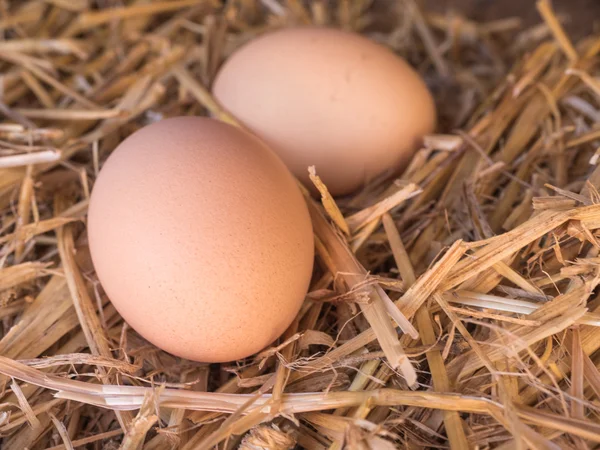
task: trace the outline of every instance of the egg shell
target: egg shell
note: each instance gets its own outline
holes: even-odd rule
[[[213,94],[222,105],[277,152],[295,175],[308,184],[308,166],[313,165],[332,193],[338,195],[350,193],[386,171],[398,171],[406,165],[426,134],[434,131],[436,120],[434,102],[423,80],[405,61],[386,48],[359,35],[339,30],[323,28],[291,28],[269,33],[251,41],[233,53],[219,71],[213,85]]]
[[[163,120],[141,129],[123,141],[106,161],[94,186],[89,207],[88,228],[91,255],[99,279],[110,300],[129,325],[155,345],[175,355],[203,362],[222,362],[246,357],[262,349],[277,339],[293,320],[302,304],[310,282],[314,256],[312,227],[305,201],[296,182],[279,158],[257,138],[235,127],[208,118],[180,117]]]

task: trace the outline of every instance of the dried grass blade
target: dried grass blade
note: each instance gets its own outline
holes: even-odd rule
[[[279,405],[289,377],[290,369],[286,366],[285,362],[294,360],[293,359],[296,347],[296,342],[292,340],[281,352],[281,357],[278,363],[276,371],[275,378],[272,389],[274,406],[275,410]],[[282,341],[285,342],[292,338],[296,335],[298,328],[298,319],[296,318],[292,324],[288,328],[282,337]]]
[[[8,305],[0,307],[0,320],[6,317],[10,317],[22,313],[26,306],[25,300],[18,300],[12,302]]]
[[[289,430],[286,428],[282,429],[275,424],[253,427],[242,441],[238,450],[251,450],[266,449],[289,450],[296,448],[296,434],[293,430]]]
[[[494,295],[484,294],[463,290],[459,290],[445,295],[448,301],[452,303],[459,303],[465,305],[510,312],[525,314],[529,314],[539,308],[540,305],[529,301],[510,298],[506,298]]]
[[[421,193],[422,191],[416,184],[411,183],[380,201],[374,205],[364,209],[354,214],[345,220],[353,234],[373,221],[379,219],[382,215],[401,204],[405,201]]]
[[[54,217],[54,218],[41,221],[37,223],[31,223],[22,227],[21,228],[18,233],[7,234],[0,238],[0,244],[10,241],[18,237],[25,242],[37,235],[42,234],[60,227],[71,222],[78,220],[78,219],[67,217]]]
[[[19,200],[17,209],[16,234],[18,237],[20,228],[29,223],[31,214],[31,207],[33,196],[34,181],[32,175],[32,166],[28,166],[25,173],[25,176],[21,184],[19,195]],[[25,247],[25,243],[17,237],[15,245],[15,258],[18,263],[22,260],[23,252]]]
[[[63,227],[57,230],[58,244],[60,255],[68,285],[73,299],[73,303],[77,312],[82,328],[91,351],[95,355],[99,355],[109,358],[112,356],[108,344],[108,340],[96,314],[95,307],[89,296],[83,279],[82,279],[73,257],[74,247],[72,233]]]
[[[70,365],[94,365],[109,368],[114,368],[121,372],[132,374],[141,368],[140,367],[123,361],[101,356],[97,356],[86,353],[82,353],[72,354],[62,354],[35,359],[27,360],[19,360],[19,362],[33,368],[43,368]]]
[[[494,314],[486,312],[480,312],[469,309],[459,308],[450,306],[450,309],[458,314],[463,315],[469,317],[479,318],[490,319],[502,322],[506,322],[530,327],[536,327],[541,325],[543,323],[540,321],[530,320],[511,317],[498,314]]]
[[[16,108],[15,111],[27,118],[51,120],[64,120],[68,121],[85,120],[97,120],[113,118],[124,118],[129,114],[125,111],[114,109],[83,110],[47,108],[45,109],[21,108]]]
[[[586,380],[589,384],[598,398],[600,399],[600,373],[597,366],[593,362],[588,355],[584,352],[582,356],[583,358],[584,372],[584,376]]]
[[[30,165],[54,162],[60,160],[61,156],[61,151],[57,149],[50,149],[46,150],[5,156],[0,156],[0,168],[4,168],[21,167]]]
[[[65,275],[71,296],[80,324],[88,345],[92,354],[102,356],[106,358],[112,358],[107,336],[96,313],[94,304],[89,296],[85,283],[76,264],[74,257],[74,245],[72,231],[67,227],[62,227],[57,230],[58,248]],[[130,413],[116,414],[123,428],[127,433],[132,419]],[[99,370],[103,375],[107,375],[103,368],[99,366]],[[104,382],[109,381],[105,379]]]
[[[3,337],[0,341],[0,354],[6,357],[17,359],[22,358],[34,358],[52,346],[61,337],[77,325],[77,320],[72,305],[64,277],[56,275],[52,277],[31,304],[27,306],[20,317],[17,326],[13,326]]]
[[[434,150],[447,151],[457,151],[464,142],[464,140],[461,136],[453,135],[443,135],[439,134],[437,135],[428,135],[424,136],[423,141],[424,147],[430,149]]]
[[[198,101],[202,105],[216,118],[222,121],[241,128],[246,129],[243,125],[220,105],[218,103],[207,89],[203,86],[182,66],[178,66],[171,70],[181,85],[191,93]]]
[[[97,434],[84,438],[71,441],[74,448],[82,447],[88,444],[91,444],[98,441],[108,439],[119,436],[124,433],[120,429]],[[63,445],[59,445],[51,447],[46,450],[71,450]]]
[[[42,427],[42,425],[37,417],[33,411],[30,405],[18,384],[12,379],[11,385],[11,389],[15,395],[18,401],[21,410],[29,423],[34,430],[40,430]]]
[[[341,407],[357,406],[369,401],[376,405],[388,406],[399,405],[487,414],[499,405],[484,397],[477,397],[458,394],[402,391],[391,389],[381,389],[373,391],[287,394],[283,395],[281,412],[287,414],[315,411],[321,411]],[[114,410],[119,408],[136,409],[141,407],[146,393],[155,391],[155,388],[111,385],[104,385],[67,379],[44,373],[38,370],[30,368],[11,359],[0,356],[0,373],[49,389],[58,390],[57,398],[69,398],[106,407],[109,403]],[[271,396],[267,394],[258,397],[253,394],[234,394],[212,393],[166,388],[160,394],[159,403],[165,407],[183,407],[189,409],[209,411],[236,412],[243,405],[258,407],[268,413]]]
[[[526,245],[578,215],[578,209],[564,212],[543,211],[523,224],[504,234],[482,241],[470,245],[475,246],[484,245],[467,258],[457,264],[452,269],[441,286],[441,290],[450,290],[468,279],[510,256]]]
[[[58,420],[55,415],[50,412],[47,412],[50,418],[57,430],[63,442],[63,447],[67,450],[74,450],[73,444],[63,423]]]
[[[495,270],[501,275],[508,280],[527,292],[534,294],[539,294],[543,292],[528,281],[522,276],[504,262],[501,261],[493,265],[494,270]]]
[[[594,141],[600,139],[600,129],[592,130],[566,142],[566,149],[574,148],[586,143]]]
[[[324,355],[309,362],[302,366],[302,371],[297,371],[291,374],[290,379],[290,383],[301,379],[317,371],[324,370],[332,366],[337,361],[357,351],[368,344],[374,341],[376,337],[374,330],[370,328],[355,337],[341,345],[331,350]]]
[[[108,22],[133,18],[137,18],[148,15],[153,15],[176,10],[209,2],[206,0],[174,0],[172,1],[157,1],[150,4],[136,4],[129,6],[111,8],[107,8],[101,11],[96,11],[84,13],[79,16],[76,23],[77,27],[75,30],[83,30],[89,28],[98,26]],[[68,34],[70,35],[74,34],[74,30]]]
[[[25,11],[21,12],[0,20],[0,27],[4,29],[5,28],[10,28],[30,22],[34,22],[39,20],[39,16],[38,11],[32,10],[30,11]]]
[[[325,261],[331,264],[329,268],[333,275],[343,277],[350,288],[364,281],[367,272],[355,258],[352,252],[341,238],[329,224],[312,200],[307,199],[315,233],[324,246],[322,250],[326,252]],[[410,386],[416,382],[416,373],[405,354],[396,333],[387,316],[387,309],[383,300],[377,290],[368,286],[364,288],[369,296],[371,302],[367,305],[360,304],[361,309],[373,330],[392,367],[401,369]],[[406,331],[412,334],[416,333],[412,325]],[[402,324],[410,324],[405,318]]]
[[[58,91],[74,100],[76,102],[85,107],[92,109],[99,109],[100,107],[95,103],[65,85],[33,64],[26,64],[24,67],[34,75],[41,80],[53,87]]]
[[[373,233],[374,233],[380,224],[378,219],[372,221],[351,237],[350,247],[353,252],[356,253]]]
[[[321,195],[321,202],[325,210],[329,216],[342,232],[348,237],[351,233],[348,224],[344,218],[335,201],[329,192],[328,188],[322,181],[320,177],[316,174],[316,170],[314,166],[310,166],[308,169],[309,177],[310,179]]]
[[[47,276],[47,272],[45,269],[49,267],[52,263],[31,262],[27,262],[16,265],[2,268],[0,268],[0,291],[11,288],[43,276]]]
[[[28,71],[25,69],[21,71],[20,75],[22,79],[29,88],[36,96],[42,105],[46,108],[55,108],[55,103],[53,99],[47,91],[37,79]]]
[[[442,58],[434,37],[429,29],[417,4],[414,0],[404,0],[404,3],[408,8],[413,19],[413,23],[429,55],[439,74],[443,77],[447,77],[450,74],[446,61]]]
[[[575,324],[585,313],[585,308],[573,308],[573,309],[554,319],[549,320],[541,326],[521,332],[518,340],[513,343],[510,348],[502,348],[504,347],[494,348],[487,352],[488,359],[492,361],[496,361],[503,358],[510,357],[517,353],[546,338],[562,331]],[[476,359],[472,358],[463,365],[461,372],[463,376],[471,373],[481,367],[482,363]]]
[[[220,426],[216,433],[213,434],[196,446],[193,447],[194,450],[208,450],[214,448],[222,441],[236,435],[240,435],[257,426],[262,423],[270,420],[270,415],[259,411],[253,411],[226,425],[225,423]],[[185,447],[184,450],[192,450],[192,447]]]
[[[573,200],[587,206],[591,205],[592,203],[589,198],[583,195],[571,192],[554,186],[548,183],[543,186],[555,192],[558,194]]]
[[[12,414],[10,418],[11,420],[7,423],[2,424],[0,431],[3,433],[7,433],[13,430],[17,429],[22,425],[28,422],[27,415],[22,412]],[[38,404],[32,407],[32,410],[35,415],[38,416],[49,411],[58,406],[64,403],[64,401],[60,399],[52,399],[52,400]]]
[[[93,130],[86,134],[80,137],[81,141],[92,144],[118,128],[125,123],[133,119],[152,105],[164,92],[161,83],[156,83],[152,84],[152,78],[149,74],[137,78],[120,100],[115,109],[129,112],[127,116],[106,119]]]
[[[450,381],[440,351],[436,349],[430,351],[426,352],[426,356],[433,381],[435,391],[442,392],[452,392]],[[460,417],[457,412],[447,410],[444,414],[444,422],[449,442],[451,449],[466,450],[470,449]],[[433,322],[425,303],[416,313],[416,318],[420,333],[423,345],[434,345],[437,341],[433,327]]]
[[[383,224],[385,229],[395,262],[400,273],[401,278],[405,283],[407,288],[411,286],[416,282],[416,276],[411,262],[400,235],[392,217],[389,213],[385,213],[382,217]]]
[[[141,448],[147,434],[151,427],[155,424],[158,419],[156,414],[158,402],[162,388],[159,388],[147,391],[142,402],[139,412],[133,420],[121,443],[120,450],[137,450]]]
[[[478,363],[480,363],[482,368],[484,365],[493,375],[496,371],[491,361],[488,357],[479,344],[472,336],[456,315],[452,311],[448,303],[442,294],[435,292],[432,296],[452,322],[456,328],[470,345],[472,351],[476,354],[479,359]]]
[[[81,59],[86,59],[88,55],[79,41],[68,39],[13,39],[15,40],[4,41],[0,43],[0,52],[13,52],[36,53],[47,53],[72,54]]]
[[[395,304],[402,310],[407,317],[412,317],[423,304],[433,293],[447,278],[454,269],[456,264],[466,251],[466,247],[460,239],[453,244],[439,261],[430,269],[423,274]]]
[[[304,372],[296,372],[292,374],[290,381],[295,381],[302,378],[312,371],[322,370],[330,366],[336,361],[355,352],[377,338],[372,328],[361,333],[357,336],[346,342],[342,345],[333,349],[323,356],[307,363],[303,368]],[[443,278],[443,273],[434,272],[436,266],[426,273],[430,274],[423,283],[424,289],[432,284],[437,285]],[[398,304],[401,299],[395,303],[404,314],[405,317],[410,318],[415,314],[418,307],[409,303],[406,304],[405,309]],[[447,261],[450,268],[452,260],[458,260],[464,252],[457,243],[452,252],[448,251],[446,255],[450,254]],[[420,301],[421,299],[425,300],[431,295],[427,293],[420,295],[415,289],[415,297]],[[419,280],[426,276],[424,275]]]
[[[557,42],[565,54],[572,63],[578,59],[577,52],[570,41],[553,10],[549,0],[537,0],[536,5],[538,11],[552,32]]]
[[[497,383],[500,396],[504,401],[505,412],[504,417],[500,418],[494,414],[494,417],[509,431],[517,438],[517,446],[521,438],[530,444],[536,442],[544,448],[556,450],[554,446],[545,438],[521,422],[518,418],[514,416],[514,407],[511,400],[507,395],[503,379],[496,377],[496,370],[492,362],[477,341],[472,336],[456,315],[452,311],[444,296],[436,292],[433,297],[457,329],[469,344],[472,350],[477,356],[481,365],[486,367]]]
[[[378,284],[375,287],[376,292],[383,301],[386,310],[402,331],[414,339],[419,339],[419,335],[417,331],[408,319],[396,305],[382,288]]]
[[[529,315],[528,319],[542,321],[543,325],[536,328],[528,328],[524,329],[509,327],[506,331],[510,333],[513,342],[509,349],[505,347],[503,338],[492,338],[484,343],[494,346],[486,353],[485,359],[493,362],[503,358],[510,358],[519,352],[539,341],[560,332],[573,325],[586,314],[586,308],[581,306],[589,296],[598,281],[589,281],[583,285],[557,297],[551,301],[545,304]],[[477,355],[467,354],[453,360],[449,366],[454,370],[460,371],[462,375],[468,374],[484,366],[485,362]],[[441,300],[446,301],[446,296]]]
[[[571,381],[570,392],[574,399],[571,404],[571,417],[578,419],[584,419],[584,409],[583,404],[578,400],[584,400],[584,373],[583,352],[581,346],[581,338],[578,326],[572,328],[571,345]]]
[[[201,447],[207,449],[217,445],[223,440],[228,438],[237,429],[243,428],[243,431],[247,431],[246,427],[256,425],[268,419],[270,412],[270,407],[268,407],[269,411],[264,411],[265,408],[255,408],[263,398],[263,394],[273,388],[276,377],[271,377],[256,393],[244,396],[238,399],[242,401],[233,411],[231,415],[220,425],[218,429],[206,436],[200,431],[186,444],[182,450],[196,450]],[[279,413],[282,403],[280,398],[275,407]],[[265,402],[271,404],[271,395]],[[249,415],[248,420],[243,420],[245,415]]]
[[[410,406],[422,408],[488,414],[500,405],[486,398],[449,393],[443,393],[404,391],[386,388],[377,390],[352,392],[346,391],[320,393],[283,394],[281,414],[293,414],[359,406],[367,402],[375,406]],[[233,413],[249,400],[253,400],[254,405],[263,413],[268,414],[270,407],[271,395],[264,395],[255,399],[252,394],[224,394],[188,392],[187,395],[168,395],[159,403],[166,408],[182,408],[199,411],[213,411]],[[56,394],[57,398],[67,399],[118,410],[139,409],[144,399],[144,395],[111,396],[104,397],[96,395],[78,394],[67,391],[61,391]],[[141,388],[146,391],[152,388]]]
[[[518,413],[521,418],[542,427],[546,427],[568,433],[596,443],[600,443],[600,425],[590,420],[584,420],[561,416],[538,409],[534,409],[526,406],[518,406]]]
[[[566,73],[570,75],[575,75],[580,77],[585,84],[587,86],[600,98],[600,82],[588,73],[582,70],[574,69],[567,69]]]

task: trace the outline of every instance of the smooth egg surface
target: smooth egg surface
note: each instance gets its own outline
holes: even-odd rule
[[[359,35],[339,30],[324,28],[290,28],[269,33],[251,41],[234,52],[222,66],[213,84],[213,94],[222,105],[277,152],[294,174],[309,185],[307,167],[315,164],[317,172],[334,195],[349,194],[383,173],[396,172],[405,167],[422,141],[424,135],[433,131],[436,123],[435,105],[427,86],[417,72],[387,48]]]
[[[91,256],[99,279],[110,300],[129,325],[155,345],[175,355],[202,362],[222,362],[247,357],[275,341],[294,319],[305,297],[312,273],[314,245],[311,223],[305,201],[296,182],[279,158],[257,138],[232,126],[208,118],[180,117],[160,121],[139,130],[123,141],[106,161],[94,186],[89,207],[88,228]]]

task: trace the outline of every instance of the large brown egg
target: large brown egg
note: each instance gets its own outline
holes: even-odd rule
[[[214,82],[213,93],[221,104],[276,151],[295,175],[305,182],[308,178],[307,167],[312,165],[334,195],[350,193],[384,172],[396,172],[405,166],[421,143],[423,135],[434,131],[436,120],[434,102],[423,80],[406,62],[384,47],[356,34],[325,28],[293,28],[270,33],[251,41],[239,49],[225,62]]]
[[[293,320],[307,292],[313,266],[313,234],[307,207],[296,182],[279,158],[254,136],[231,126],[206,118],[181,117],[161,121],[141,129],[122,142],[105,163],[93,189],[89,210],[88,232],[92,259],[100,281],[111,301],[126,321],[147,340],[175,355],[204,362],[222,362],[246,357],[273,343]]]

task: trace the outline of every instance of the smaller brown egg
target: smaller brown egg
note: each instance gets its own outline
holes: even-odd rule
[[[251,41],[233,53],[220,70],[213,85],[213,94],[223,106],[274,149],[298,178],[308,183],[307,168],[312,165],[334,195],[350,193],[384,172],[397,171],[405,167],[426,134],[434,130],[436,117],[433,99],[421,77],[402,59],[386,48],[359,35],[327,28],[292,28],[269,33]]]
[[[237,128],[207,118],[181,117],[161,121],[141,129],[123,141],[106,161],[94,186],[89,207],[88,230],[92,261],[102,285],[116,309],[133,328],[153,344],[175,355],[204,362],[222,362],[247,357],[273,342],[292,322],[304,299],[311,277],[313,262],[313,233],[307,206],[296,182],[279,158],[257,138]]]

